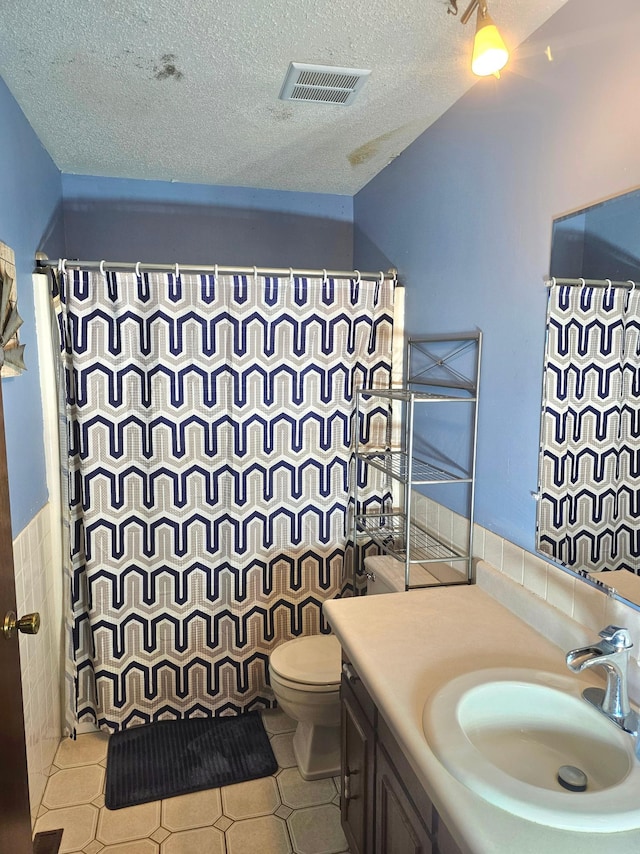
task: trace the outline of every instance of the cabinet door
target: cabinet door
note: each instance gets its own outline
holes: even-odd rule
[[[371,854],[373,847],[373,810],[375,757],[374,744],[374,730],[361,708],[350,686],[343,680],[341,691],[341,797],[340,801],[342,826],[349,845],[351,854]]]
[[[453,838],[449,830],[440,817],[438,815],[437,824],[437,854],[462,854],[457,844]]]
[[[432,844],[428,833],[413,804],[399,780],[383,748],[378,747],[376,758],[376,817],[375,850],[376,854],[432,854]]]

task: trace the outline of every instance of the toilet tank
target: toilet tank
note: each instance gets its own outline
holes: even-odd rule
[[[387,555],[366,556],[364,563],[367,580],[367,595],[374,595],[395,592],[401,592],[405,590],[405,572],[403,563]]]
[[[405,591],[405,567],[404,563],[388,555],[377,555],[364,558],[365,573],[367,578],[367,595],[375,595],[379,594]],[[411,580],[413,584],[419,583],[424,584],[439,584],[438,579],[424,567],[417,565],[412,568]]]

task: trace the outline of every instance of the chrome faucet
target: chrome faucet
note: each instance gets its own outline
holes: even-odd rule
[[[639,717],[630,707],[628,694],[627,675],[629,649],[633,646],[628,629],[611,625],[599,632],[602,642],[569,651],[566,656],[567,666],[574,672],[579,673],[586,669],[598,666],[605,668],[607,680],[606,689],[587,687],[583,692],[584,699],[613,721],[618,726],[634,736],[638,736],[640,725]]]

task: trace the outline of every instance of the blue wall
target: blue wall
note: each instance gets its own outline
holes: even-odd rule
[[[65,175],[61,176],[12,97],[0,80],[0,178],[4,199],[0,211],[0,239],[15,249],[17,258],[20,310],[25,320],[20,339],[27,345],[26,360],[30,371],[22,377],[3,381],[14,537],[47,501],[42,434],[42,422],[31,276],[35,251],[42,250],[51,257],[166,262],[235,264],[352,269],[352,199],[347,197]]]
[[[42,434],[43,426],[36,339],[32,279],[35,252],[40,250],[56,257],[64,246],[61,213],[61,186],[60,173],[43,147],[4,83],[0,80],[0,240],[12,248],[16,255],[18,306],[25,323],[20,330],[21,343],[26,344],[25,359],[28,370],[19,377],[2,380],[13,530],[14,537],[46,503],[47,495]]]
[[[353,201],[352,197],[149,181],[62,175],[67,257],[85,260],[144,261],[158,263],[176,263],[353,269]]]
[[[0,210],[0,239],[16,251],[20,311],[25,321],[20,334],[26,349],[27,374],[3,381],[13,532],[15,537],[47,501],[42,432],[43,426],[39,382],[31,274],[36,251],[43,251],[50,257],[142,261],[353,269],[353,198],[344,196],[308,194],[68,175],[61,176],[4,84],[0,79],[0,185],[3,189]]]
[[[61,177],[5,86],[0,81],[0,176],[4,202],[0,207],[0,238],[17,250],[20,309],[26,321],[22,331],[29,371],[24,377],[3,381],[14,536],[46,501],[41,415],[31,280],[32,258],[39,248],[54,256],[152,261],[384,269],[396,265],[407,288],[408,331],[415,334],[482,327],[485,337],[478,466],[477,521],[528,549],[533,549],[535,506],[529,492],[536,490],[539,411],[546,293],[541,280],[548,273],[553,220],[640,185],[640,111],[635,110],[640,73],[636,50],[640,29],[640,12],[636,0],[620,0],[609,13],[599,0],[571,0],[515,53],[509,73],[480,82],[420,138],[354,198],[65,175]],[[65,248],[59,208],[63,192],[66,236]],[[544,54],[550,45],[553,62]]]
[[[476,521],[529,550],[534,550],[535,503],[530,494],[536,490],[541,385],[546,299],[543,278],[549,271],[553,219],[640,185],[640,112],[634,108],[640,86],[637,46],[640,35],[640,9],[636,0],[622,0],[608,11],[599,0],[571,0],[515,53],[509,72],[480,82],[354,198],[355,267],[366,268],[395,264],[407,289],[407,328],[413,334],[481,328],[485,335],[479,423]],[[544,54],[550,46],[553,62]]]

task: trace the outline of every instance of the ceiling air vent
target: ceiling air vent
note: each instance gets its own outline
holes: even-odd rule
[[[291,62],[279,96],[283,100],[301,101],[345,105],[350,105],[366,81],[371,72],[371,70],[325,66]]]

